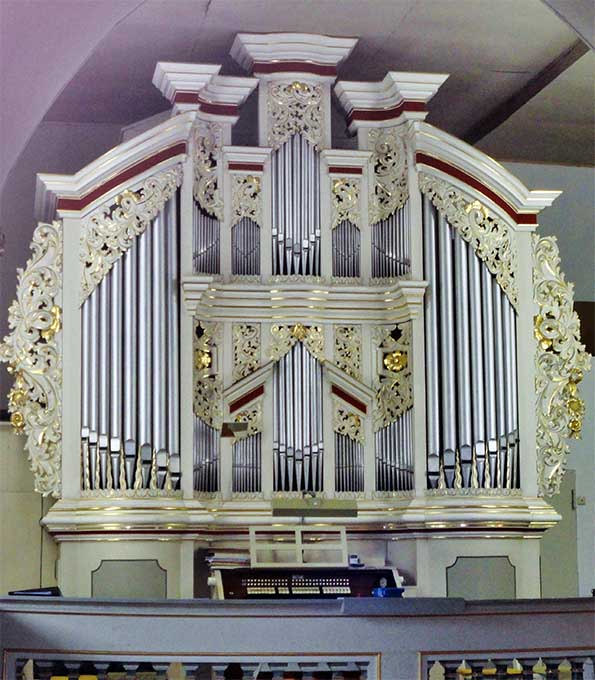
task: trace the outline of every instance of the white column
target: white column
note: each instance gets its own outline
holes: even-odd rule
[[[374,400],[368,407],[368,412],[364,421],[364,491],[366,498],[370,498],[376,489],[375,470],[375,446],[373,422],[374,418]],[[376,371],[376,349],[373,345],[372,340],[372,327],[366,323],[361,326],[361,359],[362,381],[367,385],[373,385]]]
[[[223,328],[222,341],[223,347],[219,348],[219,370],[222,378],[224,389],[233,383],[233,328],[231,322],[223,322]],[[233,447],[234,437],[220,437],[220,490],[224,499],[230,499],[232,492],[232,471]]]
[[[369,285],[371,276],[371,254],[372,250],[371,227],[369,223],[369,188],[371,179],[369,175],[369,164],[365,167],[361,178],[359,202],[360,222],[359,226],[360,230],[360,275],[364,285]]]
[[[270,157],[265,161],[263,173],[261,177],[261,214],[260,237],[260,273],[261,281],[266,282],[272,275],[272,253],[271,232],[272,226],[271,207],[272,203],[271,182],[271,162]]]
[[[331,385],[329,381],[323,380],[323,428],[324,450],[323,481],[323,490],[328,497],[333,497],[335,490],[335,454],[333,420],[333,410],[334,406],[331,391]],[[334,337],[332,324],[326,324],[322,327],[324,334],[324,355],[327,360],[332,361],[333,357]]]
[[[272,370],[265,385],[265,392],[262,400],[263,418],[263,428],[261,436],[261,486],[263,495],[265,499],[271,499],[273,490],[273,413],[274,409],[273,400]],[[260,328],[261,350],[261,366],[269,362],[270,334],[271,323],[262,323]]]
[[[328,279],[332,276],[332,256],[331,203],[332,199],[331,188],[331,178],[328,172],[328,166],[321,156],[319,163],[320,163],[320,178],[321,226],[321,276]]]
[[[80,498],[81,482],[81,321],[80,295],[81,285],[80,238],[82,227],[82,221],[79,215],[66,215],[62,217],[63,229],[63,265],[62,308],[63,330],[61,335],[62,341],[62,498]]]
[[[236,175],[226,171],[221,182],[224,209],[223,210],[223,219],[220,223],[220,272],[225,281],[229,281],[231,277],[232,267],[232,240],[231,236],[232,206],[232,186],[236,179]]]

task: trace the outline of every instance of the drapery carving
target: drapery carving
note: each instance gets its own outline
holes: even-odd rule
[[[404,205],[408,197],[407,169],[406,152],[403,139],[398,133],[396,128],[376,128],[369,131],[370,148],[373,152],[371,162],[374,173],[370,188],[369,220],[372,225],[387,218]]]
[[[319,150],[321,146],[324,126],[323,121],[322,86],[296,81],[290,83],[269,83],[268,102],[268,145],[275,149],[279,147],[295,133],[300,133]]]
[[[80,257],[82,265],[81,305],[109,272],[114,264],[132,245],[136,237],[143,233],[152,220],[162,209],[167,200],[171,198],[182,181],[183,176],[182,165],[179,165],[159,173],[143,181],[138,187],[126,190],[117,196],[115,200],[101,206],[85,219],[81,238]]]
[[[332,180],[332,213],[331,230],[344,221],[348,221],[356,226],[360,226],[360,207],[359,203],[360,189],[360,180],[355,178],[337,178]]]
[[[503,221],[489,216],[489,210],[478,201],[470,201],[457,189],[448,183],[426,174],[419,174],[419,189],[429,197],[433,204],[459,233],[464,240],[470,243],[478,257],[485,263],[491,273],[495,275],[498,282],[512,304],[516,309],[518,304],[517,273],[517,254],[510,227]]]
[[[346,326],[334,325],[334,362],[341,370],[359,380],[361,377],[361,348],[362,342],[361,331],[361,327],[356,325]]]
[[[244,175],[232,174],[232,211],[231,226],[235,225],[243,218],[248,218],[260,226],[262,226],[261,178],[254,175]]]
[[[234,381],[238,381],[257,369],[260,364],[260,326],[257,324],[233,324],[233,377]]]
[[[538,313],[535,319],[535,332],[537,347],[535,359],[536,371],[535,385],[537,396],[537,465],[539,490],[542,495],[549,496],[558,493],[565,470],[568,447],[567,439],[580,436],[585,405],[579,396],[577,385],[591,366],[591,357],[580,342],[580,321],[573,307],[573,284],[567,282],[559,267],[560,259],[555,237],[540,238],[533,235],[534,261],[533,281],[534,287],[534,299],[538,307]]]
[[[221,327],[220,323],[204,322],[196,322],[193,345],[194,359],[194,397],[193,402],[194,414],[212,427],[220,429],[222,425],[223,411],[222,407],[223,387],[221,378],[216,374],[216,363],[215,350],[221,339]]]
[[[411,343],[411,322],[406,322],[397,326],[400,332],[400,336],[396,341],[390,333],[385,334],[380,346],[383,354],[383,365],[376,388],[376,401],[374,411],[374,428],[375,432],[389,425],[405,413],[413,404],[411,367],[409,360],[409,355]],[[376,337],[381,336],[385,327],[380,327]]]
[[[306,327],[299,323],[292,326],[284,326],[276,325],[271,327],[271,341],[269,349],[269,356],[273,361],[277,361],[285,355],[298,341],[303,342],[306,347],[312,356],[320,361],[324,361],[324,336],[322,328],[317,326]]]
[[[37,491],[45,495],[61,496],[61,400],[62,378],[61,337],[62,264],[62,226],[60,222],[49,224],[40,223],[34,231],[31,247],[32,255],[24,269],[19,269],[16,298],[9,308],[8,324],[11,331],[0,346],[0,360],[8,364],[8,371],[14,378],[14,384],[9,394],[9,409],[14,430],[26,434],[26,448]]]
[[[193,193],[194,199],[205,212],[219,220],[223,221],[223,203],[219,187],[218,166],[221,154],[222,140],[222,134],[221,125],[215,122],[198,120],[193,127],[192,138],[194,180],[193,185]]]
[[[342,403],[334,399],[333,410],[333,432],[343,435],[359,443],[364,443],[364,432],[361,415],[351,411]]]

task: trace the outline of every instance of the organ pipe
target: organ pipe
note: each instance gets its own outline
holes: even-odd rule
[[[193,268],[195,273],[214,274],[220,273],[220,224],[218,220],[204,211],[197,202],[193,202]]]
[[[245,217],[232,227],[232,275],[260,275],[260,228],[254,221]]]
[[[256,434],[245,437],[234,443],[232,455],[232,491],[238,493],[256,493],[261,491],[261,433]]]
[[[386,492],[408,490],[413,489],[413,457],[411,435],[411,422],[412,412],[411,408],[393,422],[377,431],[375,435],[376,485],[376,490]]]
[[[395,278],[407,274],[410,270],[410,239],[409,206],[407,201],[403,206],[395,211],[388,217],[372,225],[372,278]]]
[[[349,221],[345,220],[340,223],[333,229],[332,236],[332,270],[333,276],[340,277],[360,277],[360,242],[361,238],[359,229]]]

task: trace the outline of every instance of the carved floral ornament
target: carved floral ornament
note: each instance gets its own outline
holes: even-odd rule
[[[310,84],[303,82],[295,81],[290,83],[269,83],[268,96],[268,143],[274,150],[281,146],[296,133],[301,134],[320,151],[324,126],[323,121],[322,88],[320,84]]]
[[[34,475],[36,490],[44,495],[61,496],[61,400],[62,378],[61,338],[62,252],[62,226],[60,222],[49,224],[40,223],[34,231],[31,247],[32,255],[24,269],[18,269],[17,297],[9,308],[8,324],[11,331],[0,346],[0,360],[7,363],[9,373],[13,375],[15,382],[9,394],[9,409],[14,430],[25,434],[30,467]]]
[[[405,322],[397,326],[400,332],[400,336],[397,341],[391,336],[392,327],[383,326],[378,328],[373,335],[373,339],[383,354],[383,366],[385,370],[381,372],[376,388],[376,401],[374,411],[374,433],[394,422],[413,406],[412,383],[411,367],[408,358],[411,346],[411,322]]]
[[[360,216],[359,195],[360,197],[360,180],[356,178],[335,178],[331,180],[332,204],[332,217],[331,228],[333,229],[344,221],[348,221],[356,226],[360,226],[361,221]]]
[[[193,192],[194,199],[205,212],[219,220],[223,221],[223,203],[219,187],[218,166],[221,157],[222,137],[221,124],[199,120],[194,126],[192,133],[193,167],[194,171]]]
[[[364,443],[364,430],[362,421],[362,417],[358,414],[348,409],[345,404],[335,399],[333,406],[333,431],[338,434],[343,435],[357,442]]]
[[[370,224],[374,224],[389,217],[404,205],[408,197],[406,150],[403,139],[396,128],[378,128],[369,130],[369,137],[370,147],[373,152],[371,162],[374,175],[374,181],[370,183]]]
[[[101,206],[84,220],[80,246],[80,257],[82,265],[81,304],[86,300],[112,268],[114,263],[131,247],[136,237],[142,234],[181,184],[183,175],[182,166],[178,164],[145,180],[136,188],[127,190],[117,196],[115,200]]]
[[[262,432],[263,422],[262,399],[259,400],[251,404],[237,414],[234,418],[235,422],[240,423],[247,423],[248,425],[246,431],[235,432],[235,440],[237,441]]]
[[[487,208],[478,201],[470,201],[456,188],[444,181],[423,173],[419,177],[419,189],[427,195],[437,209],[458,232],[464,240],[470,244],[477,255],[486,265],[491,273],[495,275],[499,284],[514,307],[518,308],[517,267],[517,253],[511,229],[503,220],[490,216]]]
[[[256,324],[234,324],[232,328],[233,344],[233,377],[234,381],[238,381],[245,377],[257,369],[260,364],[260,353],[261,349],[260,336],[260,325]]]
[[[303,343],[313,357],[320,361],[324,361],[324,336],[322,328],[317,326],[306,327],[300,323],[290,326],[284,326],[276,325],[271,327],[271,343],[269,349],[269,356],[271,360],[277,361],[287,354],[298,341]]]
[[[237,224],[241,219],[246,218],[250,219],[261,227],[262,225],[262,206],[261,177],[256,175],[236,174],[232,174],[232,213],[231,226]]]
[[[534,261],[533,279],[534,299],[539,310],[535,320],[535,332],[537,347],[535,359],[536,369],[535,385],[537,396],[537,464],[539,490],[542,495],[549,496],[557,494],[566,468],[566,460],[569,448],[566,439],[580,437],[585,404],[579,397],[577,386],[591,366],[591,357],[580,342],[580,321],[573,307],[573,284],[567,282],[559,267],[560,259],[556,239],[552,237],[539,238],[533,235]]]
[[[194,414],[215,429],[220,429],[222,425],[223,413],[222,403],[223,393],[222,379],[216,374],[216,361],[214,355],[216,347],[221,341],[221,324],[201,321],[196,323],[193,343],[194,365],[194,385],[193,406]]]
[[[357,325],[344,326],[334,325],[334,362],[337,367],[349,375],[357,379],[361,379],[361,349],[362,343],[361,330],[361,326]]]

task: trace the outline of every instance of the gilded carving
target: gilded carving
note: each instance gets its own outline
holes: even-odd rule
[[[192,136],[193,144],[193,169],[194,173],[193,188],[193,196],[198,205],[208,214],[221,221],[223,220],[223,203],[219,186],[218,165],[221,156],[222,138],[222,132],[221,125],[215,122],[199,120],[193,128]]]
[[[470,201],[457,189],[445,182],[425,174],[420,174],[419,181],[420,190],[429,197],[433,204],[445,217],[452,227],[456,229],[464,240],[470,243],[478,257],[485,263],[491,273],[495,275],[499,284],[515,308],[518,304],[517,273],[517,255],[511,230],[504,221],[490,216],[488,210],[478,201]]]
[[[413,405],[412,382],[410,363],[407,358],[411,347],[411,322],[406,322],[397,326],[400,332],[399,339],[394,339],[386,327],[378,327],[373,335],[375,339],[382,338],[379,347],[383,354],[383,369],[380,373],[376,389],[376,401],[374,409],[374,428],[375,432],[389,425],[403,415]]]
[[[31,247],[32,254],[24,270],[19,268],[16,298],[9,308],[8,324],[11,331],[0,345],[0,360],[8,364],[8,371],[14,378],[14,384],[9,394],[9,409],[14,430],[26,434],[26,447],[35,482],[35,488],[39,493],[61,497],[61,400],[62,378],[61,336],[62,254],[62,226],[60,222],[49,224],[39,224],[34,232]]]
[[[235,433],[235,439],[238,440],[243,439],[256,434],[262,432],[263,416],[261,399],[241,411],[234,417],[235,422],[240,423],[248,423],[248,428],[244,431]]]
[[[374,175],[370,190],[370,224],[374,224],[389,217],[397,210],[404,205],[408,197],[407,168],[406,153],[404,141],[395,128],[376,128],[369,131],[370,148],[373,154],[371,160]]]
[[[269,83],[268,100],[268,145],[274,149],[278,148],[294,134],[298,133],[303,135],[317,150],[321,148],[324,125],[323,126],[322,86],[295,81],[291,83]]]
[[[332,215],[331,228],[333,229],[344,221],[349,221],[354,225],[359,226],[361,221],[359,200],[360,192],[360,180],[356,178],[337,178],[331,180],[332,194]]]
[[[221,326],[217,323],[200,321],[196,323],[193,346],[194,358],[194,383],[193,406],[194,414],[212,427],[220,429],[222,425],[223,411],[222,406],[223,388],[222,381],[216,372],[216,362],[214,358],[214,354],[217,345],[221,339]]]
[[[322,328],[317,326],[306,327],[299,323],[292,326],[275,325],[271,327],[271,341],[269,349],[269,356],[273,361],[277,361],[285,355],[298,341],[304,343],[310,354],[320,361],[324,360],[324,334]]]
[[[80,246],[80,257],[82,265],[81,305],[111,269],[113,265],[132,245],[136,237],[144,232],[152,220],[162,209],[167,200],[171,198],[182,181],[183,174],[181,164],[143,180],[141,185],[133,190],[126,190],[107,205],[103,205],[86,218],[83,224]]]
[[[591,357],[580,342],[580,321],[573,307],[573,284],[567,282],[559,266],[560,260],[556,239],[552,237],[539,238],[535,234],[533,238],[534,259],[533,284],[538,313],[535,319],[536,353],[535,359],[536,371],[535,385],[537,396],[537,464],[539,489],[542,495],[549,496],[558,494],[565,469],[568,450],[567,438],[580,437],[584,405],[578,394],[578,384],[591,366]]]
[[[357,379],[361,379],[361,348],[362,344],[361,327],[357,325],[346,326],[334,325],[334,361],[338,368]]]
[[[231,227],[244,218],[248,218],[262,227],[262,206],[261,179],[259,176],[251,175],[232,174],[232,208]]]
[[[334,400],[333,417],[333,430],[334,432],[345,436],[359,443],[364,443],[364,430],[361,415],[351,411],[341,402]]]
[[[233,324],[232,334],[233,336],[233,377],[234,381],[238,381],[257,369],[260,364],[260,326],[257,324]]]

